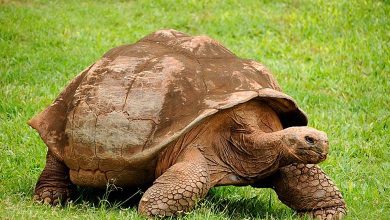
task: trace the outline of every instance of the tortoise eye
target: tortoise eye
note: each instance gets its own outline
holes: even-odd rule
[[[307,136],[305,136],[305,141],[309,144],[314,144],[315,142],[314,138]]]

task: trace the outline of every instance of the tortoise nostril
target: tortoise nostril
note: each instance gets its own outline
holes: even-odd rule
[[[313,138],[309,136],[305,136],[305,141],[309,144],[314,144],[315,142],[314,138]]]

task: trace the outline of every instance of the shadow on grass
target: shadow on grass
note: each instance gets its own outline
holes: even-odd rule
[[[85,187],[78,187],[77,192],[74,199],[74,204],[82,204],[86,202],[92,206],[96,207],[117,208],[131,208],[135,207],[136,208],[142,196],[143,192],[139,189],[132,189],[116,187],[112,185],[108,185],[106,189],[100,189]]]
[[[229,219],[285,219],[294,215],[288,209],[276,207],[272,205],[272,201],[266,201],[262,200],[256,196],[252,198],[247,198],[237,197],[233,198],[227,197],[219,194],[221,193],[216,193],[212,190],[206,198],[206,202],[210,204],[216,212],[224,213],[224,215]]]
[[[211,190],[205,199],[201,203],[197,205],[194,217],[196,217],[198,211],[203,212],[210,212],[224,217],[228,219],[285,219],[294,215],[287,209],[273,206],[271,200],[265,201],[255,195],[253,198],[245,198],[238,196],[234,197],[228,196],[230,195],[225,196],[221,193],[215,190]],[[125,209],[128,208],[133,208],[137,209],[138,204],[142,196],[143,192],[140,188],[134,190],[122,188],[118,188],[114,186],[110,186],[105,189],[99,189],[80,187],[78,189],[78,194],[73,204],[87,204],[94,207],[102,207],[112,209],[121,208]],[[191,213],[190,215],[186,217],[191,217]]]

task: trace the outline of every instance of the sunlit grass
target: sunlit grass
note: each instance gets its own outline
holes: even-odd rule
[[[330,138],[331,148],[329,159],[321,165],[343,192],[349,209],[348,219],[386,219],[390,214],[389,183],[390,159],[390,67],[389,45],[390,41],[390,7],[387,1],[252,1],[231,1],[222,2],[200,1],[120,1],[0,1],[0,218],[23,219],[37,218],[44,219],[133,219],[140,218],[136,212],[136,205],[126,207],[104,202],[96,203],[79,201],[62,208],[51,208],[34,204],[31,200],[34,185],[44,165],[46,148],[35,131],[27,126],[26,121],[49,104],[73,77],[109,49],[118,45],[132,43],[149,33],[162,28],[173,28],[193,35],[206,34],[220,41],[239,56],[255,59],[269,67],[286,93],[294,97],[310,118],[310,125],[327,132]],[[260,190],[247,187],[225,187],[212,190],[206,200],[184,219],[299,219],[294,212],[280,202],[273,190]]]

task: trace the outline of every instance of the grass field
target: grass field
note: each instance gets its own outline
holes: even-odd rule
[[[103,198],[98,202],[75,202],[63,208],[52,208],[34,204],[31,198],[35,183],[44,166],[46,148],[36,132],[26,125],[27,120],[50,104],[70,79],[101,56],[107,50],[118,45],[132,43],[149,33],[162,28],[174,28],[194,35],[205,34],[217,39],[239,56],[255,59],[269,67],[286,93],[293,96],[310,117],[310,125],[327,132],[330,138],[331,150],[329,158],[320,165],[333,179],[343,193],[349,209],[348,219],[390,219],[390,51],[390,6],[388,1],[298,1],[188,1],[181,3],[173,1],[0,1],[0,219],[132,219],[139,218],[135,206],[124,206]],[[254,189],[247,187],[222,187],[211,190],[206,200],[194,211],[188,214],[184,219],[300,219],[293,211],[279,201],[273,191]]]

